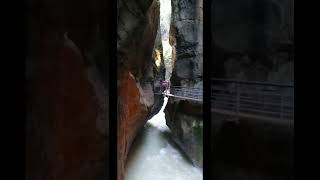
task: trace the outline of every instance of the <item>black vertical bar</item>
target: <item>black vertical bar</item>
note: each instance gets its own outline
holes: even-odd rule
[[[239,120],[239,116],[240,106],[240,83],[238,82],[236,82],[236,101],[237,105],[236,103],[236,108],[237,118],[236,116],[237,122]]]
[[[281,102],[280,101],[281,105],[280,116],[280,120],[283,120],[283,96],[284,95],[280,94]]]
[[[110,66],[109,77],[109,132],[109,160],[108,158],[109,164],[109,175],[108,179],[116,180],[117,176],[117,112],[117,97],[117,42],[117,38],[116,40],[117,34],[117,0],[110,0],[106,1],[107,5],[107,12],[105,12],[107,15],[106,21],[107,23],[106,33],[109,52],[109,64]]]
[[[211,145],[212,141],[211,126],[212,121],[211,116],[211,83],[210,79],[211,75],[211,64],[212,58],[211,49],[211,38],[212,40],[211,33],[211,5],[213,2],[213,0],[203,0],[203,132],[204,130],[203,139],[204,143],[203,144],[203,180],[210,180],[212,176],[211,171],[212,173],[212,152]]]

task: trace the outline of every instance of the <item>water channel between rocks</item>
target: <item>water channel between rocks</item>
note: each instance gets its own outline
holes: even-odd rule
[[[190,161],[187,160],[183,154],[177,147],[174,143],[170,136],[170,131],[166,124],[165,119],[165,115],[163,111],[169,98],[165,97],[163,106],[159,112],[148,121],[142,131],[137,137],[133,144],[128,156],[128,160],[126,165],[125,180],[202,180],[202,170],[198,168],[193,166]]]

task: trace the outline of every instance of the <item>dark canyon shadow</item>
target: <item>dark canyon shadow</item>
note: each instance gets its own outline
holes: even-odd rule
[[[112,39],[106,34],[112,34],[109,27],[110,18],[107,14],[109,5],[108,1],[96,0],[91,1],[87,0],[74,1],[49,0],[43,1],[27,0],[26,27],[27,46],[26,69],[27,100],[26,159],[26,180],[50,180],[54,179],[67,180],[109,179],[109,64],[110,48],[108,43]]]
[[[243,122],[238,124],[230,122],[224,124],[221,128],[219,134],[215,137],[216,139],[213,150],[214,154],[214,166],[213,177],[216,179],[273,179],[292,179],[293,171],[293,130],[287,127],[275,127],[272,125],[247,123]]]
[[[251,82],[254,81],[264,83],[277,83],[281,85],[291,84],[289,93],[293,93],[294,85],[294,0],[286,0],[282,1],[272,0],[245,0],[241,1],[229,0],[211,0],[211,7],[211,55],[212,59],[211,83],[212,88],[216,87],[217,89],[222,87],[221,81],[214,83],[212,79],[217,78],[224,80],[231,80]],[[232,119],[231,113],[222,115],[215,112],[211,112],[212,122],[212,170],[211,175],[215,180],[270,179],[276,180],[285,179],[292,180],[294,176],[293,171],[294,162],[293,158],[294,146],[294,118],[290,119],[289,124],[283,124],[280,118],[272,122],[264,121],[260,119],[251,119],[242,117]],[[219,101],[218,96],[211,100],[212,108],[219,106],[213,103]],[[274,111],[280,111],[280,107],[276,109],[279,106],[273,106]],[[250,107],[256,108],[259,105],[251,104]],[[294,103],[290,104],[294,109]],[[290,98],[294,101],[294,96]],[[232,96],[228,94],[229,99]],[[265,89],[273,89],[269,87]]]

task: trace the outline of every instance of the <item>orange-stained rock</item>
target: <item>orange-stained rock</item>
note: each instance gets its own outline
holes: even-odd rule
[[[118,110],[117,125],[117,180],[124,180],[124,172],[125,164],[130,147],[139,130],[143,127],[147,120],[147,116],[150,112],[154,101],[151,82],[153,65],[152,54],[159,24],[159,2],[155,0],[138,1],[130,0],[127,0],[119,2],[118,30],[118,47],[117,51],[118,59],[118,85],[117,89],[118,95],[118,99],[117,106]],[[135,5],[130,5],[130,9],[122,3],[130,3]],[[136,14],[140,14],[143,16],[136,16]]]
[[[31,89],[32,123],[31,134],[27,139],[27,180],[66,180],[81,179],[85,180],[101,178],[106,178],[105,170],[106,166],[105,154],[107,143],[105,138],[100,134],[96,128],[97,108],[97,103],[94,97],[94,91],[86,76],[86,70],[80,52],[72,42],[61,34],[51,32],[47,33],[42,36],[41,51],[41,55],[32,76],[31,83]]]
[[[122,71],[121,70],[121,74],[119,78],[118,91],[118,112],[117,147],[117,155],[118,159],[117,163],[118,167],[118,180],[123,179],[123,175],[125,164],[126,159],[132,142],[138,131],[143,125],[146,121],[145,117],[146,117],[148,111],[147,107],[140,102],[140,94],[134,78],[130,72],[126,69]]]

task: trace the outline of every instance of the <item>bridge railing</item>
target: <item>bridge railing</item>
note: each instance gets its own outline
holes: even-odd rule
[[[201,88],[188,87],[180,86],[171,86],[170,89],[170,94],[174,96],[176,96],[183,99],[184,98],[191,100],[193,99],[198,101],[202,101],[203,97],[203,89]],[[165,88],[163,87],[157,88],[159,89],[154,90],[154,94],[161,94],[165,93]]]
[[[227,80],[223,79],[211,79],[211,108],[216,109],[228,111],[239,115],[242,113],[248,114],[252,114],[257,116],[274,118],[279,119],[294,119],[294,90],[293,85],[289,85],[270,83],[266,83],[250,81]]]
[[[170,89],[170,94],[176,95],[177,96],[190,98],[199,100],[200,102],[203,98],[203,89],[199,88],[188,87],[176,86],[171,86]]]

